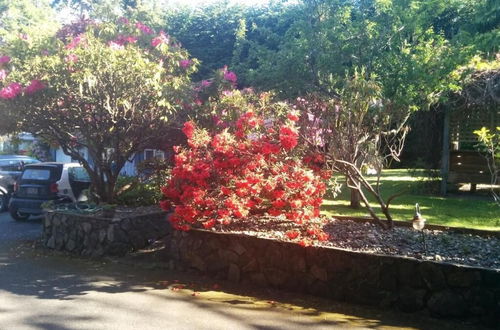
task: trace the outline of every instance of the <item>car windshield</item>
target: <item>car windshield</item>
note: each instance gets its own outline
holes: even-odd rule
[[[24,180],[31,180],[46,181],[50,179],[51,172],[50,169],[36,168],[32,168],[34,169],[26,169],[23,173],[21,178]]]
[[[91,182],[90,177],[87,172],[83,167],[72,167],[68,169],[69,179],[72,181],[76,181]]]
[[[35,163],[39,163],[39,161],[34,159],[0,159],[0,171],[21,171],[22,169],[22,165],[32,164]]]

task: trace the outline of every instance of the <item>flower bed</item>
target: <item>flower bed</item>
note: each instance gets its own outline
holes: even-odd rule
[[[335,231],[330,233],[331,237],[329,243],[321,242],[322,246],[310,246],[304,247],[290,241],[284,231],[265,229],[263,224],[263,230],[245,231],[238,233],[208,231],[196,229],[186,232],[174,231],[169,248],[171,260],[177,265],[196,269],[202,273],[240,283],[262,286],[266,286],[316,295],[343,301],[398,308],[405,311],[429,310],[433,315],[453,317],[478,318],[486,322],[494,322],[500,311],[500,269],[491,269],[439,262],[395,255],[382,255],[389,252],[383,249],[367,252],[333,246],[335,239]]]
[[[113,218],[107,218],[100,216],[80,214],[60,211],[50,211],[46,213],[43,224],[43,244],[49,248],[70,252],[86,256],[100,257],[106,255],[123,255],[147,246],[151,241],[167,235],[170,230],[170,226],[166,220],[166,213],[159,210],[155,207],[142,210],[117,212]]]

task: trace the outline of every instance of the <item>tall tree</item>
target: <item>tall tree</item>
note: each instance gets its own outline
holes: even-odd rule
[[[101,201],[112,202],[115,196],[115,183],[122,167],[135,153],[144,149],[163,135],[172,124],[173,115],[184,103],[189,101],[190,74],[194,72],[196,63],[188,58],[187,52],[178,45],[175,40],[164,33],[157,34],[149,27],[140,22],[130,22],[123,17],[118,23],[83,21],[64,27],[54,36],[35,43],[23,40],[7,44],[2,48],[1,65],[3,74],[0,93],[0,117],[5,118],[14,118],[15,126],[2,127],[30,132],[60,146],[65,153],[82,163],[89,173],[97,196]],[[85,158],[81,151],[87,148],[90,159]]]

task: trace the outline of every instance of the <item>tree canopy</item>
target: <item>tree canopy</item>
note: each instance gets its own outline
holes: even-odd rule
[[[62,148],[66,154],[81,162],[90,174],[99,199],[112,202],[115,193],[114,185],[121,169],[134,153],[142,150],[164,134],[171,124],[173,115],[189,99],[190,75],[196,69],[196,61],[188,58],[188,54],[174,39],[164,32],[157,33],[143,23],[121,18],[118,23],[85,20],[63,27],[55,35],[37,42],[21,38],[3,48],[1,57],[3,78],[0,94],[0,112],[2,117],[14,119],[3,130],[30,132]],[[88,150],[90,160],[82,155],[83,149]]]

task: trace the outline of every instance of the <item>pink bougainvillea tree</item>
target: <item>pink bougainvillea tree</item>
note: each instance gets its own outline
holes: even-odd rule
[[[187,53],[168,33],[155,31],[142,22],[134,22],[123,18],[115,22],[83,20],[63,27],[53,36],[46,38],[19,38],[0,47],[0,115],[0,132],[27,131],[61,147],[65,153],[82,163],[89,173],[92,180],[95,195],[101,201],[112,202],[116,194],[115,183],[122,167],[135,153],[148,147],[170,129],[174,116],[183,105],[190,102],[191,92],[190,74],[196,70],[197,61],[189,58]],[[83,155],[88,152],[90,159]]]

